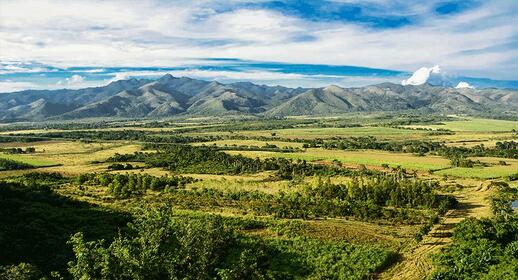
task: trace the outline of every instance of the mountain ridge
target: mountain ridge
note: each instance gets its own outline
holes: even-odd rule
[[[30,90],[0,94],[0,120],[4,122],[12,121],[62,119],[75,119],[95,117],[124,117],[139,118],[168,117],[178,115],[207,116],[242,115],[250,114],[277,117],[308,115],[330,115],[351,112],[363,112],[413,110],[451,114],[474,114],[493,113],[518,115],[518,90],[453,88],[426,84],[417,86],[386,83],[361,87],[344,88],[334,85],[318,88],[291,88],[280,86],[259,85],[249,82],[240,82],[225,84],[214,81],[199,80],[186,77],[177,77],[167,74],[156,80],[134,78],[112,82],[105,86],[72,90],[67,89],[51,90]]]

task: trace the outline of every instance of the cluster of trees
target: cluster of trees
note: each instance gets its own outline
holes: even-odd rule
[[[452,155],[450,158],[450,163],[453,167],[457,167],[472,168],[476,166],[484,166],[484,165],[480,160],[476,160],[476,161],[465,157],[456,155]]]
[[[44,137],[40,137],[30,136],[30,137],[23,135],[17,136],[13,136],[9,135],[11,136],[0,136],[0,143],[6,143],[21,142],[25,143],[32,142],[37,142],[49,140],[49,139]]]
[[[229,145],[225,144],[224,146],[217,146],[214,143],[214,147],[218,149],[219,150],[226,150],[247,151],[266,151],[287,153],[300,152],[302,151],[302,149],[295,147],[291,147],[286,146],[281,148],[276,145],[267,143],[263,146],[259,147],[260,146],[248,145],[235,145],[237,144]]]
[[[10,159],[0,158],[0,171],[13,170],[18,170],[29,169],[34,168],[34,166],[30,164],[13,160]]]
[[[471,147],[450,147],[446,146],[438,151],[438,154],[446,157],[457,156],[487,157],[498,157],[518,159],[518,142],[512,141],[504,141],[502,142],[497,142],[494,148],[488,148],[481,144]]]
[[[158,151],[154,153],[147,153],[137,152],[133,154],[115,155],[107,160],[111,162],[145,162],[147,166],[154,167],[163,167],[175,172],[192,173],[226,174],[256,173],[261,171],[276,170],[276,177],[280,179],[290,179],[302,176],[308,176],[317,174],[324,175],[341,174],[345,175],[350,174],[354,174],[356,171],[341,168],[334,166],[317,165],[298,160],[294,161],[290,159],[278,158],[269,158],[262,160],[258,158],[253,159],[239,155],[230,155],[221,151],[214,147],[208,146],[172,145],[146,145],[147,149],[154,148]],[[373,171],[364,170],[363,173],[370,173]]]
[[[430,279],[446,279],[518,279],[518,217],[514,215],[506,219],[496,218],[483,218],[481,219],[469,218],[459,223],[454,230],[453,239],[453,244],[446,247],[438,254],[433,257],[438,268]]]
[[[448,158],[455,157],[493,157],[518,158],[518,142],[510,141],[497,142],[494,148],[487,148],[482,144],[471,147],[448,146],[443,143],[439,142],[417,140],[401,141],[382,141],[370,135],[365,137],[336,138],[329,140],[319,139],[309,140],[304,143],[303,148],[320,147],[327,149],[353,150],[358,149],[369,149],[389,151],[411,153],[423,155],[429,153],[444,156]]]
[[[25,148],[25,150],[22,148],[16,147],[12,147],[14,148],[0,148],[0,152],[1,152],[9,154],[29,154],[37,152],[35,151],[37,150],[33,147],[29,147]]]
[[[87,131],[81,130],[76,131],[52,132],[33,134],[23,134],[25,135],[42,137],[47,138],[54,138],[73,139],[95,141],[103,140],[107,141],[124,140],[158,143],[186,143],[201,142],[214,141],[222,139],[220,136],[211,135],[203,136],[185,136],[174,133],[160,131],[154,132],[138,130],[91,130]]]
[[[124,164],[116,163],[112,163],[114,164],[110,164],[107,168],[110,170],[132,170],[136,168],[131,164],[129,163]]]
[[[348,183],[338,185],[328,182],[320,182],[315,186],[307,186],[301,191],[282,192],[271,194],[258,191],[221,191],[213,189],[201,189],[189,191],[181,190],[171,193],[171,197],[175,203],[189,209],[196,209],[206,207],[233,207],[254,212],[260,215],[273,215],[280,218],[294,218],[339,217],[352,216],[364,220],[385,219],[397,222],[410,223],[426,221],[429,217],[427,213],[419,210],[431,210],[436,214],[443,213],[448,209],[455,207],[456,201],[453,196],[436,194],[434,190],[437,186],[437,182],[427,182],[415,179],[399,178],[392,175],[372,177],[355,177]]]
[[[402,142],[394,141],[381,141],[374,137],[370,136],[364,137],[352,137],[344,139],[327,141],[321,140],[316,140],[312,143],[305,144],[309,147],[320,146],[326,149],[340,149],[344,150],[357,149],[372,149],[399,152],[423,154],[441,149],[446,146],[443,144],[438,142],[426,141],[400,141]]]
[[[125,198],[143,195],[148,189],[158,191],[169,191],[173,189],[182,188],[187,184],[197,181],[194,178],[181,176],[164,176],[158,177],[145,174],[121,174],[99,173],[90,173],[86,174],[82,174],[76,178],[76,183],[81,185],[85,184],[107,186],[110,193],[117,198]]]

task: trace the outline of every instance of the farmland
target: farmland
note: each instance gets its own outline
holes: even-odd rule
[[[21,124],[1,126],[0,158],[6,160],[5,170],[0,171],[1,210],[5,212],[0,222],[10,226],[2,235],[1,271],[27,271],[39,276],[60,275],[68,280],[81,276],[114,278],[116,264],[124,271],[134,270],[139,276],[154,278],[144,268],[134,266],[135,262],[147,263],[154,258],[157,271],[170,266],[165,260],[173,261],[176,275],[206,275],[218,279],[241,279],[259,275],[265,279],[423,279],[449,272],[444,263],[434,261],[432,256],[443,253],[454,258],[452,246],[461,246],[467,241],[458,237],[455,226],[468,218],[496,219],[494,201],[513,198],[518,168],[516,149],[518,122],[457,117],[432,122],[426,118],[400,116],[386,119],[368,115],[364,117],[355,115],[332,118],[250,119],[174,119],[157,122],[105,121],[93,128],[67,123],[47,123],[44,128]],[[172,256],[176,254],[193,259],[199,266],[191,267]],[[119,252],[147,251],[149,257],[119,254]],[[168,244],[166,236],[177,238],[177,243]],[[35,236],[45,235],[46,242],[41,244]],[[41,251],[51,252],[49,257],[41,257]],[[101,259],[108,263],[84,263]],[[111,269],[95,270],[103,265]],[[139,243],[145,236],[149,243]]]

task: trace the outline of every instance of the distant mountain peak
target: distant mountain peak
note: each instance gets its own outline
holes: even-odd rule
[[[29,91],[0,94],[0,120],[30,120],[65,119],[97,117],[167,117],[180,114],[194,116],[198,115],[207,116],[238,114],[261,114],[267,116],[323,115],[341,114],[347,112],[415,110],[440,113],[471,114],[475,115],[491,113],[507,115],[518,115],[518,90],[488,89],[456,89],[452,87],[434,86],[427,83],[420,85],[405,85],[385,83],[363,87],[345,88],[335,85],[318,88],[290,88],[278,86],[257,85],[249,82],[242,82],[223,84],[216,81],[207,81],[184,77],[180,78],[167,74],[156,80],[134,78],[116,81],[102,87],[73,90],[57,90]]]
[[[168,73],[166,74],[157,80],[158,83],[167,83],[172,81],[177,78],[174,77],[174,76]]]

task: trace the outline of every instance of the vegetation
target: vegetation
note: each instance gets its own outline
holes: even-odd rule
[[[171,119],[147,120],[96,119],[89,122],[18,123],[0,126],[0,245],[0,279],[402,279],[515,279],[517,268],[514,249],[518,224],[511,202],[518,199],[516,188],[517,148],[515,123],[510,121],[470,119],[473,130],[465,131],[451,125],[461,117],[407,112],[363,114],[356,113],[330,118],[284,118],[280,117],[190,118],[186,116]],[[432,264],[427,252],[434,254]],[[434,270],[422,270],[433,265]]]
[[[443,213],[448,209],[455,207],[456,201],[453,197],[436,194],[433,189],[437,187],[437,182],[427,182],[414,179],[407,179],[390,175],[380,176],[374,178],[360,177],[353,177],[351,181],[344,184],[336,185],[329,182],[320,180],[315,186],[305,186],[301,191],[281,192],[274,194],[268,194],[256,191],[245,191],[225,192],[212,189],[203,189],[190,191],[180,190],[171,194],[175,203],[189,209],[197,209],[201,207],[217,207],[230,206],[254,212],[259,215],[271,214],[279,218],[295,218],[340,217],[352,216],[363,220],[384,219],[400,223],[421,223],[429,218],[413,208],[436,210],[438,214]]]
[[[153,145],[146,148],[156,148],[158,152],[152,153],[145,153],[139,152],[132,154],[121,155],[117,154],[107,160],[113,162],[144,162],[151,167],[163,167],[178,173],[232,174],[253,173],[263,171],[273,170],[277,171],[277,177],[283,179],[290,179],[300,176],[306,176],[318,174],[350,174],[355,172],[350,170],[346,170],[335,167],[311,164],[304,161],[294,161],[282,158],[270,158],[262,160],[258,158],[253,159],[239,155],[230,155],[220,151],[213,147],[202,146],[172,145],[165,146],[159,145]]]
[[[191,183],[196,181],[196,179],[190,177],[174,176],[171,177],[167,176],[158,177],[145,174],[116,174],[102,173],[100,174],[83,174],[78,177],[77,178],[76,182],[81,185],[86,184],[96,185],[108,187],[109,193],[118,198],[125,198],[144,195],[147,189],[157,191],[168,191],[179,188],[183,188],[186,184]]]
[[[17,161],[9,159],[0,158],[0,171],[11,170],[18,170],[34,168],[34,166],[30,164]]]

